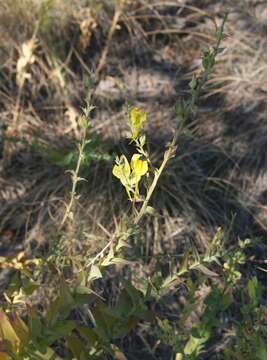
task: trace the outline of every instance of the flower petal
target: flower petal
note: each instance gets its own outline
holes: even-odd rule
[[[136,107],[131,110],[130,115],[131,129],[132,135],[132,139],[135,140],[138,138],[142,129],[143,123],[146,121],[147,117],[147,113],[139,108]]]
[[[131,164],[132,172],[134,177],[140,177],[144,175],[148,172],[148,163],[146,160],[142,160],[140,159],[141,155],[139,154],[134,154],[131,160]]]
[[[112,172],[114,176],[118,178],[124,186],[126,186],[128,182],[131,171],[129,163],[127,159],[124,155],[122,155],[119,160],[118,164],[114,165]]]

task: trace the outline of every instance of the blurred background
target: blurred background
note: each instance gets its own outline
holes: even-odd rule
[[[200,251],[204,251],[218,227],[233,228],[233,239],[251,237],[265,237],[267,226],[267,121],[266,116],[267,96],[267,1],[245,0],[226,1],[192,0],[153,1],[77,0],[0,0],[0,252],[5,255],[23,249],[29,252],[45,249],[60,222],[72,184],[66,170],[73,168],[77,157],[76,146],[82,134],[77,122],[89,93],[95,106],[90,123],[90,143],[87,147],[82,174],[88,181],[79,185],[81,197],[76,203],[66,237],[68,254],[75,255],[86,245],[87,251],[95,252],[102,247],[116,228],[128,205],[124,190],[111,173],[115,155],[127,150],[127,106],[132,105],[140,107],[149,113],[146,128],[150,153],[155,164],[159,163],[165,147],[178,123],[174,107],[178,100],[188,96],[188,85],[193,73],[200,72],[202,51],[214,44],[215,21],[220,25],[225,12],[230,11],[222,45],[225,49],[218,58],[215,69],[203,91],[199,109],[178,141],[177,155],[170,163],[151,202],[157,213],[145,221],[143,234],[138,241],[140,256],[147,258],[141,271],[151,266],[154,255],[181,252],[193,243]],[[256,256],[260,258],[266,249],[266,242],[262,241],[257,247]]]

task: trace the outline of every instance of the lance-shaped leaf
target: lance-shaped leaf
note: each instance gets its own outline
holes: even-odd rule
[[[2,342],[6,342],[9,351],[11,351],[15,353],[17,353],[21,342],[10,322],[9,319],[3,310],[0,310],[0,341]]]

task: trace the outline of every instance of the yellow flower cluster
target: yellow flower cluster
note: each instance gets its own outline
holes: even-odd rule
[[[125,155],[123,155],[117,159],[116,164],[113,168],[113,175],[119,179],[126,190],[130,200],[132,200],[132,194],[133,192],[135,201],[139,199],[139,190],[138,185],[141,178],[144,175],[148,172],[148,162],[141,159],[142,154],[133,154],[130,165]]]
[[[130,111],[130,118],[131,140],[135,143],[137,152],[132,156],[130,164],[125,155],[122,155],[116,159],[116,163],[113,168],[113,175],[119,179],[122,184],[125,188],[129,198],[132,201],[140,201],[139,190],[139,183],[141,179],[148,171],[148,162],[146,158],[146,153],[143,148],[145,141],[145,137],[141,135],[143,125],[147,118],[146,112],[136,107]]]

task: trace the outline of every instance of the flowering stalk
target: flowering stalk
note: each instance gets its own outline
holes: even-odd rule
[[[181,121],[179,126],[175,132],[173,138],[164,154],[162,162],[158,169],[153,169],[153,180],[148,190],[144,200],[140,199],[138,185],[142,176],[149,173],[148,164],[152,168],[148,155],[144,149],[145,141],[145,135],[141,136],[143,125],[147,119],[147,113],[138,108],[133,108],[130,113],[131,142],[135,143],[138,153],[133,156],[130,167],[126,158],[123,154],[119,160],[117,157],[116,164],[113,169],[113,175],[120,179],[121,183],[126,188],[130,201],[143,201],[140,211],[136,211],[137,214],[134,220],[134,225],[138,225],[146,212],[152,195],[158,183],[160,177],[168,162],[175,154],[177,141],[184,128],[185,124],[189,118],[198,102],[202,88],[207,81],[208,77],[214,66],[217,55],[221,53],[224,49],[220,47],[223,36],[224,27],[227,17],[227,13],[219,29],[216,27],[216,45],[211,49],[204,51],[202,61],[203,72],[198,77],[194,75],[190,83],[190,90],[191,98],[187,101],[181,101],[176,107],[177,114]],[[136,170],[132,160],[138,158],[138,170]],[[134,191],[134,198],[129,194]]]

